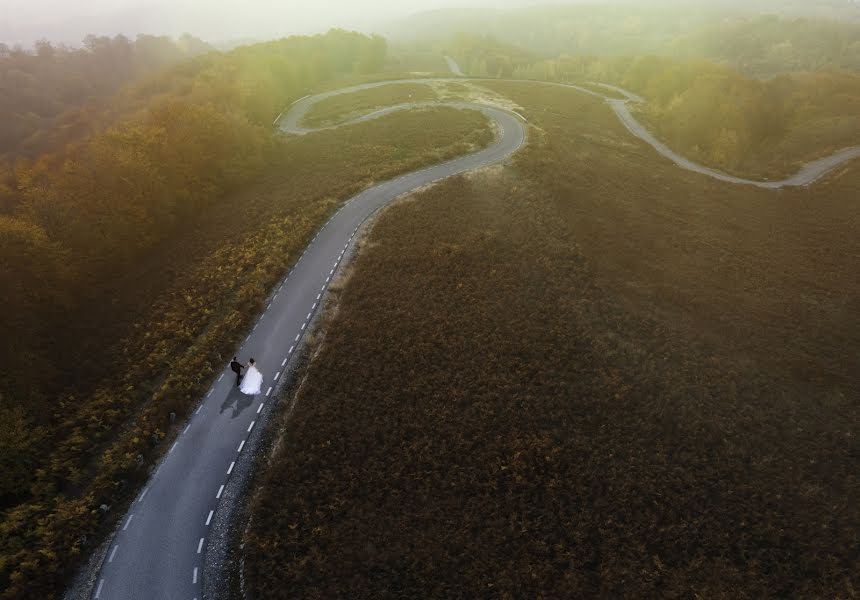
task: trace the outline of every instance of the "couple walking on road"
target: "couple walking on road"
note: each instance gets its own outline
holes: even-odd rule
[[[253,396],[261,393],[263,378],[262,373],[255,367],[255,360],[251,357],[247,367],[247,371],[243,376],[242,371],[246,367],[239,362],[234,355],[229,367],[237,374],[236,384],[240,391],[244,394]]]

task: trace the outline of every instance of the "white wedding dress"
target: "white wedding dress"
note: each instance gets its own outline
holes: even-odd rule
[[[248,369],[241,382],[240,389],[241,392],[248,395],[255,395],[260,394],[263,380],[263,377],[261,373],[255,366],[251,365]]]

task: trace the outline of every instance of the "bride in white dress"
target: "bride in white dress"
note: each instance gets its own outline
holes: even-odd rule
[[[242,380],[240,387],[241,392],[247,395],[255,395],[260,394],[263,380],[263,377],[260,371],[255,367],[255,360],[251,358],[248,364],[248,368]]]

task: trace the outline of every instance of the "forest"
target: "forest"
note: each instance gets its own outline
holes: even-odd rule
[[[658,55],[681,59],[700,58],[729,66],[746,75],[762,77],[784,72],[813,70],[826,64],[856,71],[860,68],[860,22],[856,8],[853,20],[850,16],[795,14],[781,1],[777,15],[764,11],[743,11],[724,3],[680,3],[654,2],[646,4],[606,4],[538,6],[505,11],[452,10],[428,13],[399,24],[391,33],[393,41],[433,44],[461,33],[482,37],[490,36],[502,43],[528,49],[543,58],[561,56],[617,56]]]
[[[161,316],[149,315],[144,322],[129,322],[142,317],[127,310],[132,302],[147,302],[147,289],[183,281],[183,257],[166,258],[160,250],[185,237],[186,254],[193,248],[187,226],[200,211],[214,210],[225,197],[291,155],[272,133],[272,122],[283,107],[315,85],[338,76],[353,76],[381,69],[386,53],[385,40],[336,30],[325,35],[291,38],[237,49],[226,54],[206,53],[165,66],[122,88],[110,98],[110,121],[93,133],[34,157],[6,161],[0,174],[0,283],[5,305],[0,320],[0,359],[8,376],[0,384],[0,587],[3,598],[51,597],[111,520],[98,507],[129,491],[155,455],[168,427],[167,413],[189,406],[223,348],[245,323],[268,282],[279,275],[290,253],[280,251],[277,263],[245,264],[247,286],[228,293],[242,309],[226,309],[215,328],[207,325],[213,314],[203,290],[224,301],[228,292],[216,293],[217,278],[202,279],[196,296],[189,292],[162,297]],[[288,218],[284,216],[245,242],[245,252],[276,239],[291,248],[301,243],[332,206],[318,202]],[[196,343],[199,353],[189,365],[199,379],[163,381],[163,371],[185,350]],[[120,427],[133,414],[137,414],[134,427]],[[130,281],[124,278],[133,271],[146,276]],[[376,150],[367,159],[384,161]],[[353,173],[349,186],[362,179]],[[139,267],[157,263],[155,271]]]
[[[81,139],[106,122],[111,98],[123,86],[170,64],[184,59],[214,51],[210,46],[187,34],[176,40],[152,35],[140,35],[133,41],[122,35],[113,38],[91,35],[84,40],[81,48],[55,47],[48,39],[37,42],[32,52],[0,43],[0,113],[5,116],[0,123],[0,160],[22,156],[33,158],[42,153],[56,150],[67,143]]]

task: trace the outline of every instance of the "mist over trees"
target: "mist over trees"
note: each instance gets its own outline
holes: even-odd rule
[[[460,34],[493,39],[496,43],[523,48],[545,59],[561,56],[612,56],[659,55],[681,59],[701,58],[724,64],[752,76],[766,76],[788,71],[812,70],[826,65],[855,70],[860,69],[860,20],[830,20],[805,16],[788,16],[741,14],[724,7],[697,7],[682,3],[674,7],[663,3],[648,4],[587,6],[565,5],[527,8],[486,14],[478,11],[441,11],[406,20],[390,30],[394,39],[431,43]]]
[[[211,47],[189,34],[175,40],[162,36],[140,35],[133,41],[122,35],[111,37],[88,35],[80,49],[54,45],[49,40],[40,40],[32,51],[0,43],[0,112],[4,117],[0,122],[0,157],[7,155],[32,157],[84,136],[96,126],[95,121],[113,94],[122,86],[150,72],[180,60],[212,51]]]

